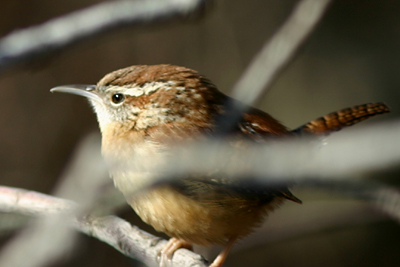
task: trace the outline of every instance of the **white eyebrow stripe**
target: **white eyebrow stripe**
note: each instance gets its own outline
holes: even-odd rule
[[[141,86],[134,84],[129,86],[112,86],[108,88],[107,88],[106,92],[118,92],[129,96],[138,97],[144,95],[149,95],[155,92],[162,87],[165,87],[166,90],[171,89],[175,84],[176,83],[170,81],[168,82],[152,82],[146,83]]]
[[[134,97],[138,97],[144,95],[145,93],[143,89],[139,87],[135,87],[131,88],[122,88],[124,89],[120,92],[126,95],[132,96]]]

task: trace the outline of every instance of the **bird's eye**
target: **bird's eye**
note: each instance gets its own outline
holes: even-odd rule
[[[124,94],[118,93],[117,94],[113,94],[111,98],[111,100],[114,104],[118,104],[122,103],[125,99],[125,98]]]

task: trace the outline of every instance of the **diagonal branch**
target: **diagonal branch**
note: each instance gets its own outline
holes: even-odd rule
[[[157,254],[166,243],[166,241],[141,230],[127,222],[115,216],[99,217],[86,216],[78,219],[72,219],[69,217],[72,226],[81,232],[94,237],[110,245],[115,248],[126,256],[140,260],[149,266],[158,266]],[[78,206],[75,202],[31,191],[15,188],[0,186],[0,211],[39,217],[54,215],[60,215],[71,214]],[[180,249],[174,254],[173,261],[174,266],[192,266],[203,267],[207,266],[203,258],[199,255],[184,249]]]
[[[298,3],[293,12],[276,34],[266,43],[262,49],[254,58],[250,65],[243,74],[232,90],[232,96],[237,99],[249,104],[253,103],[258,100],[262,99],[262,94],[266,94],[273,83],[281,72],[293,58],[302,45],[321,19],[331,0],[303,0]]]
[[[141,1],[121,0],[101,3],[91,7],[71,13],[62,17],[56,18],[40,25],[31,27],[23,30],[16,31],[4,37],[0,41],[0,69],[2,69],[16,63],[26,61],[35,56],[47,54],[49,52],[66,47],[81,40],[88,39],[95,35],[102,33],[128,25],[137,25],[151,23],[192,16],[197,12],[201,10],[205,2],[204,0],[152,0]]]
[[[297,51],[301,48],[307,38],[317,25],[332,0],[303,0],[300,1],[284,24],[272,38],[266,42],[261,50],[255,57],[233,88],[231,96],[247,104],[251,104],[260,100],[266,95],[274,81],[278,78],[279,75],[295,56]],[[236,122],[241,120],[243,108],[235,103],[227,102],[227,106],[233,106],[234,114],[228,114],[222,115],[217,119],[216,124],[221,136],[223,136],[230,131],[232,127]]]

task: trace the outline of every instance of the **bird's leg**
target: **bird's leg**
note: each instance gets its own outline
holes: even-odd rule
[[[180,248],[185,248],[191,250],[192,250],[192,246],[191,243],[189,243],[183,240],[175,238],[170,238],[166,245],[165,245],[159,253],[160,257],[160,267],[165,267],[170,265],[170,262],[175,251]]]
[[[225,261],[231,249],[235,243],[237,239],[236,235],[235,237],[231,237],[224,248],[209,267],[221,267]]]

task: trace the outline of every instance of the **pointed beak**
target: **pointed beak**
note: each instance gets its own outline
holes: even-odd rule
[[[96,85],[61,85],[63,86],[58,86],[51,89],[50,88],[50,92],[57,92],[73,94],[85,97],[98,102],[102,102],[102,98],[95,92]]]

